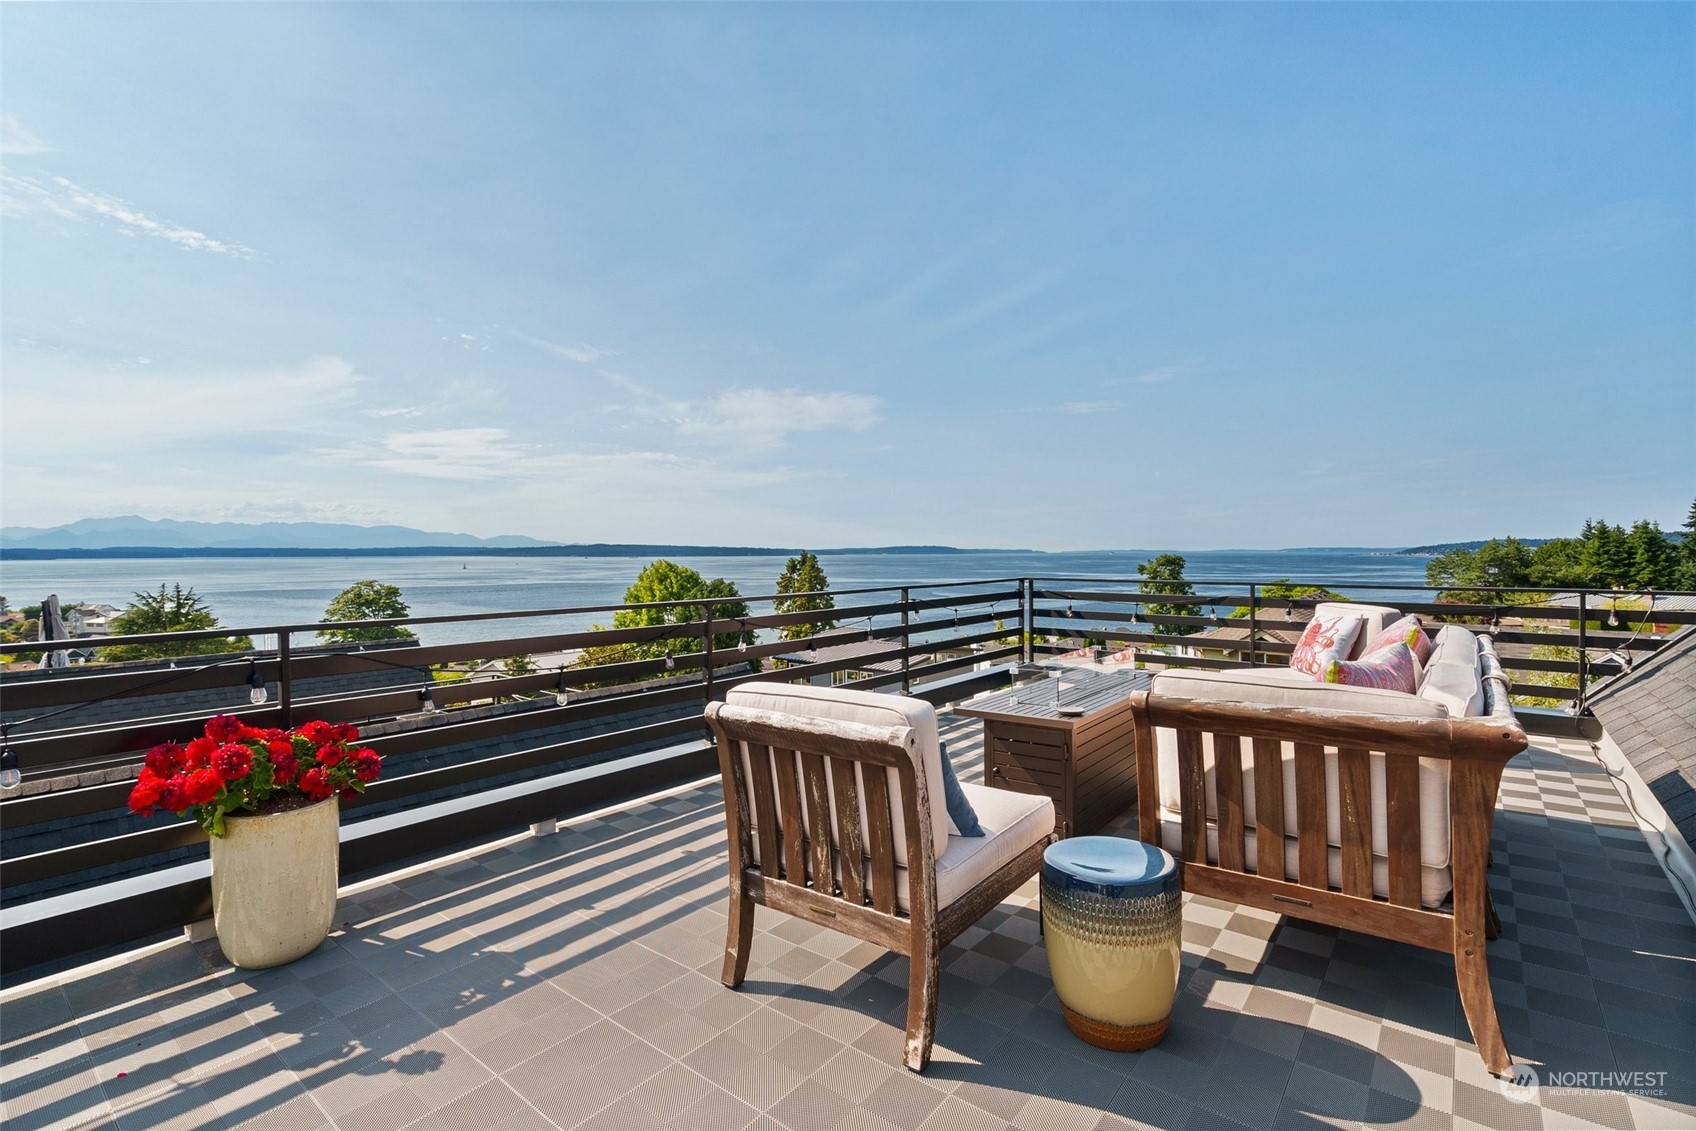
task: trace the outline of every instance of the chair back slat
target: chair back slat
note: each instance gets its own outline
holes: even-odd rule
[[[774,765],[783,842],[785,879],[792,884],[803,885],[807,882],[805,824],[803,820],[797,770],[797,753],[791,750],[773,749]]]
[[[897,900],[893,826],[887,775],[874,771],[863,775],[864,795],[869,830],[870,882],[871,903],[879,911],[892,914],[897,910]]]
[[[1280,880],[1286,877],[1282,758],[1281,743],[1274,739],[1253,737],[1251,741],[1256,804],[1256,870],[1259,875]]]
[[[1205,778],[1201,732],[1191,729],[1177,731],[1181,826],[1181,857],[1188,862],[1206,863],[1206,811]]]
[[[770,747],[751,743],[744,746],[749,770],[748,779],[755,842],[758,848],[758,862],[762,870],[774,879],[781,875],[781,860],[775,792],[771,760],[772,754]]]
[[[1240,736],[1215,734],[1213,738],[1218,815],[1218,862],[1220,867],[1239,872],[1244,871],[1244,812],[1241,740]]]
[[[1370,771],[1367,751],[1361,748],[1341,747],[1337,751],[1338,787],[1337,803],[1340,819],[1341,888],[1347,895],[1372,898],[1372,829]]]
[[[1385,819],[1388,843],[1388,895],[1391,903],[1416,909],[1421,905],[1420,850],[1419,762],[1415,755],[1391,752],[1385,755],[1386,789],[1386,810]]]
[[[1327,889],[1328,858],[1325,781],[1325,761],[1323,747],[1313,743],[1295,742],[1294,749],[1297,824],[1298,880],[1303,886]],[[1257,798],[1257,813],[1260,807]]]
[[[830,797],[824,757],[816,753],[803,750],[800,756],[805,793],[803,798],[807,815],[807,825],[813,832],[809,839],[810,863],[814,890],[824,895],[834,895],[837,889],[832,863]]]
[[[841,863],[838,880],[844,899],[859,906],[865,903],[863,868],[864,849],[860,822],[861,804],[855,762],[839,758],[828,758],[830,781],[835,804],[837,842]]]

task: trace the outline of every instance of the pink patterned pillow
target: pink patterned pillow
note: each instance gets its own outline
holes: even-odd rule
[[[1413,695],[1417,686],[1417,669],[1413,651],[1404,643],[1398,641],[1385,648],[1368,654],[1356,661],[1341,660],[1336,652],[1321,657],[1319,681],[1329,683],[1393,690]]]
[[[1362,652],[1363,657],[1382,650],[1397,642],[1407,645],[1421,665],[1427,662],[1433,649],[1432,641],[1423,629],[1417,616],[1410,614],[1386,626],[1368,642]]]
[[[1293,669],[1321,678],[1319,661],[1322,653],[1332,651],[1345,656],[1361,631],[1364,621],[1359,615],[1340,614],[1335,616],[1316,616],[1311,620],[1292,653],[1289,666]]]

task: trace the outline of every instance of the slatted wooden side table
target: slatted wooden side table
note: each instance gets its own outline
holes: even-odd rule
[[[953,707],[955,714],[984,719],[985,784],[1049,796],[1056,805],[1056,831],[1063,837],[1091,834],[1135,803],[1136,777],[1134,731],[1128,698],[1132,691],[1148,688],[1148,672],[1104,672],[1067,669],[1059,675],[986,696]]]

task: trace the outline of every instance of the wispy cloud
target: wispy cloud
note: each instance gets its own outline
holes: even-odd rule
[[[1650,242],[1675,225],[1676,219],[1666,207],[1658,202],[1645,200],[1616,203],[1574,220],[1528,232],[1494,250],[1485,258],[1510,263],[1536,261],[1585,259],[1624,251]]]
[[[1109,400],[1081,401],[1068,402],[1059,406],[1058,411],[1064,414],[1075,415],[1088,415],[1116,411],[1123,407],[1122,402]]]
[[[1180,362],[1149,368],[1127,376],[1109,379],[1104,383],[1110,386],[1121,386],[1137,384],[1154,384],[1192,376],[1199,370],[1199,363],[1194,359],[1188,359]]]
[[[581,364],[593,364],[608,357],[615,356],[617,351],[580,342],[573,344],[562,344],[526,335],[521,334],[517,336],[523,341],[550,354]]]
[[[51,147],[22,125],[14,115],[7,114],[0,117],[0,155],[9,156],[29,156],[53,151]]]
[[[772,389],[753,387],[729,389],[705,401],[677,402],[665,407],[680,432],[686,435],[733,433],[746,438],[763,439],[775,442],[793,433],[839,430],[862,431],[878,422],[881,402],[874,396],[839,392],[813,393],[795,389]]]
[[[385,408],[375,408],[362,410],[364,415],[381,418],[406,417],[416,417],[424,415],[425,410],[419,407],[411,406],[398,406]]]
[[[506,474],[532,454],[530,446],[513,442],[506,430],[491,426],[393,433],[385,437],[383,453],[361,460],[373,467],[429,478],[460,480],[490,479]]]
[[[251,248],[236,242],[216,239],[202,232],[156,219],[119,198],[82,187],[63,177],[40,179],[0,173],[0,206],[8,215],[20,215],[31,212],[45,212],[63,219],[80,219],[85,216],[95,216],[115,225],[118,231],[128,235],[141,235],[164,240],[187,250],[208,252],[243,259],[256,258],[258,253]]]

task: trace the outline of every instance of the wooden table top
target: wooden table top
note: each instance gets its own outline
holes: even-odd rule
[[[1147,688],[1152,674],[1146,671],[1104,672],[1080,670],[1060,671],[1058,683],[1054,676],[976,698],[953,707],[954,713],[968,717],[1003,720],[1068,729],[1094,714],[1122,703],[1132,691]],[[1067,708],[1067,714],[1060,713],[1060,708]]]

